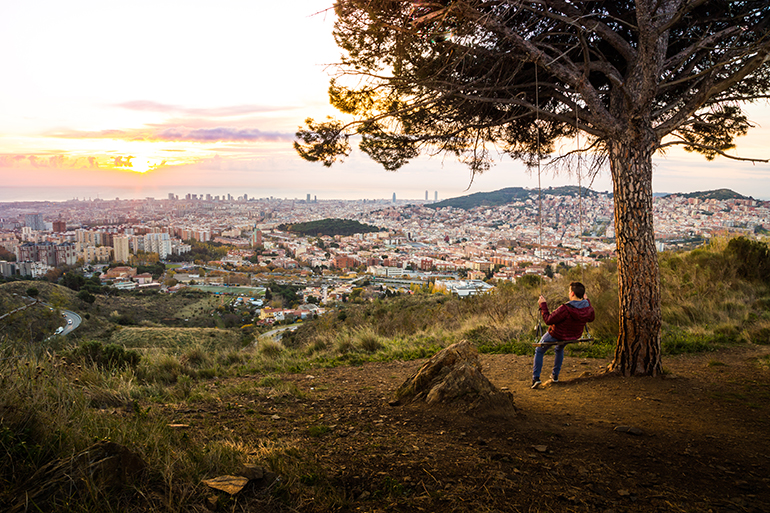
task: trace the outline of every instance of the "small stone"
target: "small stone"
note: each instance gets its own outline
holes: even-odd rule
[[[258,480],[264,478],[264,471],[263,467],[257,465],[249,464],[245,464],[243,468],[240,473],[240,475],[250,480]]]
[[[536,445],[532,447],[538,452],[541,453],[546,453],[547,451],[547,446],[545,445]]]
[[[614,431],[631,434],[636,436],[640,436],[644,434],[644,431],[639,428],[635,427],[627,426],[618,426],[614,428]]]
[[[274,420],[279,420],[282,418],[279,415],[275,414],[271,416],[271,419]]]
[[[203,483],[212,488],[222,491],[231,495],[234,495],[238,493],[245,487],[249,480],[247,478],[240,476],[232,476],[227,475],[214,478],[213,479],[203,480]]]
[[[626,497],[630,495],[631,495],[629,491],[624,489],[620,489],[619,491],[618,489],[618,495],[623,496],[621,497]]]

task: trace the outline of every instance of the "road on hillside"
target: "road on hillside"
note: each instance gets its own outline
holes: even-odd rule
[[[271,338],[276,341],[280,341],[282,337],[282,332],[289,330],[293,331],[297,329],[300,325],[293,325],[289,326],[286,326],[274,329],[264,333],[257,338],[262,339]]]
[[[71,332],[75,329],[81,324],[82,320],[81,316],[80,316],[74,312],[66,310],[62,310],[62,315],[67,323],[64,330],[59,334],[63,336]]]

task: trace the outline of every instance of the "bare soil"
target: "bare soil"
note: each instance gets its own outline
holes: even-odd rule
[[[226,433],[248,445],[268,441],[300,449],[294,453],[307,470],[303,476],[282,476],[283,481],[269,496],[245,491],[229,501],[228,510],[291,511],[369,511],[676,512],[766,512],[770,510],[770,379],[769,346],[745,345],[713,353],[667,357],[664,361],[667,376],[658,378],[584,377],[599,374],[608,361],[566,357],[560,383],[530,390],[531,357],[508,355],[482,355],[483,372],[496,387],[512,391],[518,412],[514,419],[474,418],[455,407],[428,408],[423,405],[389,406],[396,388],[425,361],[377,363],[284,375],[304,393],[296,397],[241,394],[236,404],[169,411],[175,421],[190,424],[190,439],[202,441]],[[552,362],[552,353],[546,355],[544,374]],[[635,428],[635,434],[616,429],[621,426]]]

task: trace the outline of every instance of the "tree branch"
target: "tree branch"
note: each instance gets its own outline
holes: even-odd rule
[[[659,146],[658,149],[660,150],[668,147],[677,145],[684,146],[696,147],[703,150],[711,151],[725,157],[733,160],[760,163],[766,163],[770,162],[770,159],[761,159],[742,157],[731,155],[724,152],[724,151],[714,147],[679,139],[681,140],[670,141]]]

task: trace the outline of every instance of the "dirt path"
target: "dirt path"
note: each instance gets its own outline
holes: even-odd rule
[[[427,409],[413,405],[389,407],[394,391],[422,362],[396,362],[320,370],[283,376],[303,391],[299,398],[271,398],[245,393],[238,399],[248,411],[237,408],[177,417],[194,425],[204,439],[211,428],[228,429],[247,444],[267,439],[300,449],[297,454],[313,455],[302,464],[312,469],[311,476],[288,484],[295,509],[302,511],[329,511],[330,497],[336,497],[333,509],[345,511],[421,511],[634,512],[638,511],[737,512],[770,512],[770,376],[767,346],[743,346],[717,353],[667,358],[663,364],[671,377],[579,379],[586,371],[595,374],[608,362],[567,358],[559,384],[529,390],[531,358],[512,355],[481,356],[485,375],[498,387],[512,391],[519,414],[510,421],[475,419],[449,408]],[[616,430],[620,425],[638,429],[638,435]],[[325,499],[316,496],[322,483]],[[267,510],[282,510],[273,501]]]

